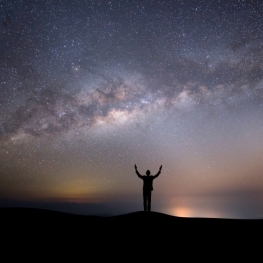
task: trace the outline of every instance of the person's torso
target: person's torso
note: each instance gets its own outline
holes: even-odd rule
[[[143,188],[145,190],[153,190],[153,181],[154,177],[152,176],[144,176],[143,179],[144,183]]]

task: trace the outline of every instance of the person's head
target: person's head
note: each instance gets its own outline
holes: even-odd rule
[[[150,170],[147,170],[146,173],[147,177],[148,176],[151,174]]]

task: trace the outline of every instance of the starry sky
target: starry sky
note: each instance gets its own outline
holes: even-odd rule
[[[144,182],[135,175],[134,164],[143,176],[148,168],[154,176],[162,165],[162,173],[154,181],[154,189],[152,193],[152,210],[170,215],[186,217],[233,218],[263,218],[263,1],[231,0],[179,0],[168,1],[146,0],[74,0],[1,0],[0,5],[0,197],[0,206],[21,206],[45,208],[81,214],[100,214],[115,215],[143,210],[142,186]]]

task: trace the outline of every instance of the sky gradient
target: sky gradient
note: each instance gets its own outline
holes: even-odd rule
[[[193,217],[239,218],[263,218],[263,5],[261,1],[197,1],[193,0],[175,1],[116,1],[73,1],[28,1],[0,1],[0,202],[0,206],[21,206],[38,207],[82,214],[120,214],[143,210],[142,181],[135,173],[134,164],[138,166],[138,171],[143,175],[148,168],[154,176],[163,165],[162,173],[154,182],[154,190],[152,194],[152,210],[176,216]]]

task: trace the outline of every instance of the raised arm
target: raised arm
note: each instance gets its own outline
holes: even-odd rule
[[[162,165],[161,165],[158,172],[154,177],[153,175],[154,179],[160,175],[162,169]]]
[[[138,177],[142,179],[142,175],[138,172],[136,164],[135,164],[134,168],[135,166],[135,171]]]

